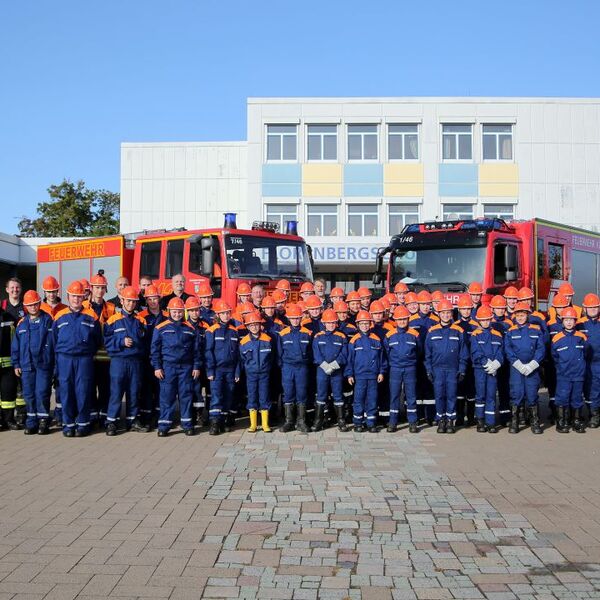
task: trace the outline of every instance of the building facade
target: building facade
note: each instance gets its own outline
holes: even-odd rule
[[[122,144],[121,231],[177,227],[188,228],[221,225],[223,211],[238,211],[240,225],[257,220],[277,221],[283,229],[287,220],[298,220],[300,232],[312,246],[317,272],[330,282],[349,289],[370,282],[376,251],[406,224],[425,220],[495,216],[511,219],[543,218],[588,229],[600,230],[600,99],[542,98],[249,98],[247,105],[247,141],[238,143]]]

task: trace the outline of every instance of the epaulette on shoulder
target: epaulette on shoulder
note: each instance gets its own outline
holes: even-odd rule
[[[291,329],[288,325],[287,327],[284,327],[279,333],[280,336],[287,335],[289,332],[290,334]]]
[[[250,334],[246,334],[240,341],[240,345],[243,346],[250,342]]]
[[[307,334],[307,335],[311,335],[311,331],[308,329],[302,326],[300,328],[300,332]]]
[[[96,321],[98,320],[98,316],[96,314],[94,310],[90,309],[83,309],[82,314],[85,314],[91,317]]]
[[[479,327],[479,326],[478,322],[473,319],[470,319],[469,324],[475,326],[475,327]]]
[[[501,338],[502,338],[502,334],[498,331],[497,330],[492,328],[491,331],[492,331],[492,335],[495,335]]]
[[[388,321],[384,323],[384,329],[385,329],[389,331],[395,331],[396,329],[396,325]]]
[[[483,331],[483,330],[479,327],[472,331],[472,336],[476,336],[484,332]]]
[[[316,338],[317,337],[321,336],[325,334],[325,331],[323,330],[321,330],[317,332],[314,337]]]
[[[369,333],[369,338],[372,339],[380,341],[380,339],[377,335],[373,333]]]
[[[188,327],[194,331],[195,331],[195,329],[193,325],[187,321],[184,320],[183,323],[183,325]]]
[[[388,338],[392,336],[396,333],[397,330],[395,329],[393,330],[391,330],[387,331],[386,336],[386,338]]]
[[[361,335],[359,332],[358,334],[356,334],[350,339],[350,343],[353,343],[359,339],[360,339]]]
[[[436,330],[442,329],[442,325],[440,324],[435,324],[437,325],[433,325],[429,330],[429,332]]]
[[[216,323],[212,325],[207,329],[207,331],[212,332],[216,331],[219,327],[220,326]]]
[[[586,341],[587,341],[587,337],[583,332],[579,331],[575,331],[574,334],[575,336],[580,337]]]
[[[409,327],[406,332],[416,337],[419,337],[419,335],[418,331],[414,329]]]
[[[303,326],[310,323],[312,320],[311,318],[307,317],[305,317],[301,322],[301,326]]]
[[[558,332],[554,337],[552,341],[553,344],[557,343],[559,340],[565,337],[565,334],[562,332]]]
[[[262,332],[259,337],[259,339],[260,341],[269,342],[271,341],[271,337],[267,334],[263,332]]]
[[[137,316],[140,317],[144,318],[144,319],[150,314],[148,310],[147,309],[143,309],[145,310],[140,311]]]
[[[464,333],[463,329],[459,326],[455,324],[452,324],[450,327],[450,328],[461,332],[462,333]]]
[[[228,325],[228,329],[230,329],[234,331],[238,331],[246,329],[246,327],[243,323],[239,324],[241,325],[235,326],[231,324]]]
[[[138,314],[135,315],[135,318],[139,321],[144,325],[148,324],[147,323],[145,317],[138,313]]]
[[[333,332],[334,334],[335,335],[340,337],[344,339],[347,337],[341,332],[342,331],[337,330]]]
[[[518,326],[513,324],[514,325],[510,326],[508,331],[518,330]]]
[[[541,330],[541,327],[538,325],[534,323],[529,323],[529,327],[532,329]]]
[[[415,313],[409,317],[409,322],[415,320],[419,319],[420,317],[418,313]]]
[[[156,330],[159,330],[165,327],[170,324],[170,321],[167,320],[162,322],[155,327]]]
[[[547,325],[550,326],[557,324],[558,321],[557,320],[554,316],[547,321]]]
[[[579,324],[583,324],[589,321],[589,319],[586,315],[585,317],[580,317],[582,318],[578,319],[576,324],[579,325]]]
[[[107,324],[111,324],[118,320],[122,319],[123,317],[121,313],[115,313],[108,319]]]
[[[433,312],[429,314],[429,317],[433,320],[437,322],[441,321],[440,320],[439,316]]]
[[[61,317],[71,312],[69,308],[64,308],[55,315],[54,319],[56,320]]]

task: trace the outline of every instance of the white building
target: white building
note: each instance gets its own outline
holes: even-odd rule
[[[466,218],[491,215],[519,219],[537,217],[600,231],[600,99],[560,98],[250,98],[247,107],[247,142],[123,144],[121,152],[121,231],[178,227],[194,228],[221,225],[223,211],[237,212],[240,227],[261,219],[280,222],[298,219],[300,232],[312,246],[318,273],[347,288],[370,281],[376,249],[382,246],[407,223],[444,218],[453,213]]]

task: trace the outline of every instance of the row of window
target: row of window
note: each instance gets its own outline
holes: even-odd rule
[[[265,217],[267,221],[278,223],[281,231],[285,231],[285,223],[293,220],[306,222],[306,230],[301,234],[309,236],[376,236],[386,234],[380,230],[380,204],[346,204],[346,221],[343,234],[339,228],[340,204],[309,204],[304,207],[305,211],[304,219],[300,218],[298,205],[268,204],[265,208]],[[388,235],[393,235],[402,231],[405,225],[419,222],[420,218],[419,205],[389,204],[387,210]],[[457,219],[465,220],[475,218],[474,204],[442,204],[442,218],[446,220]],[[509,219],[514,219],[514,205],[485,204],[483,208],[483,217]]]
[[[387,160],[418,161],[420,156],[420,128],[418,124],[399,124],[387,124]],[[378,161],[380,126],[376,124],[347,124],[347,161]],[[338,161],[338,125],[334,124],[307,125],[306,148],[306,160],[310,162]],[[441,133],[442,161],[473,161],[473,124],[441,124]],[[274,124],[267,126],[266,161],[297,161],[298,151],[298,125]],[[487,161],[513,161],[513,126],[509,124],[482,124],[482,160]]]

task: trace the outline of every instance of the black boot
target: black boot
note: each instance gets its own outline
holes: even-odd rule
[[[209,434],[213,436],[218,435],[219,435],[221,431],[220,424],[217,418],[210,421],[209,432]]]
[[[527,426],[527,409],[525,405],[525,403],[523,403],[519,408],[519,415],[518,413],[519,424],[520,428],[523,428]]]
[[[465,423],[465,406],[466,402],[465,398],[457,398],[456,407],[456,415],[457,413],[456,424],[458,426],[463,426]]]
[[[529,411],[530,423],[531,430],[533,434],[543,434],[543,429],[540,423],[539,414],[539,408],[537,404],[530,407]]]
[[[509,433],[515,434],[519,432],[519,406],[515,405],[511,405],[511,419],[509,427]]]
[[[27,413],[26,410],[26,406],[17,406],[15,410],[15,421],[17,425],[21,428],[25,427],[26,417]]]
[[[411,422],[409,425],[409,432],[412,433],[418,433],[419,431],[419,430],[417,422]]]
[[[551,425],[555,424],[557,420],[557,408],[554,400],[550,399],[548,403],[549,414],[548,418]]]
[[[575,432],[580,433],[585,433],[585,421],[582,412],[582,408],[578,408],[573,410],[573,428]]]
[[[487,429],[486,428],[485,424],[484,419],[477,419],[477,432],[486,432]]]
[[[589,427],[594,429],[600,427],[600,409],[591,409],[591,417],[589,423]]]
[[[146,433],[150,431],[150,427],[142,422],[139,418],[136,417],[133,421],[131,427],[131,431]]]
[[[38,429],[38,434],[41,435],[45,435],[49,433],[49,420],[47,419],[41,419],[39,420]]]
[[[557,411],[556,428],[557,432],[562,433],[569,433],[570,431],[569,416],[568,407],[556,406]]]
[[[306,404],[298,404],[297,409],[296,430],[304,433],[308,433],[309,429],[306,423]]]
[[[493,433],[493,434],[497,433],[498,429],[496,425],[494,424],[495,425],[491,425],[487,426],[487,432],[489,433]]]
[[[106,427],[106,435],[109,436],[116,436],[117,434],[118,427],[116,422],[113,421],[108,423]]]
[[[322,431],[324,427],[324,417],[325,405],[321,404],[315,404],[315,418],[314,423],[312,427],[312,431],[315,432]]]
[[[456,432],[456,430],[455,421],[451,419],[447,421],[446,429],[446,433],[451,434],[457,433]]]
[[[438,422],[437,433],[446,433],[446,421],[444,418],[440,418]]]
[[[285,433],[293,431],[295,427],[294,422],[294,411],[295,405],[292,403],[284,404],[285,420],[283,424],[280,429],[281,432]]]
[[[19,425],[15,420],[15,409],[2,409],[3,419],[8,429],[13,430],[19,430],[23,427]]]
[[[474,413],[475,409],[475,405],[474,401],[467,400],[465,401],[466,409],[465,408],[466,415],[466,419],[465,426],[470,427],[476,424],[475,416]]]
[[[337,426],[340,432],[347,432],[348,428],[346,424],[344,413],[344,407],[336,405],[335,408],[334,406],[337,419]]]
[[[233,431],[235,424],[235,416],[233,413],[229,412],[225,417],[224,422],[224,430],[225,432],[229,432]]]

